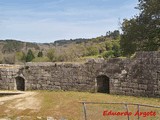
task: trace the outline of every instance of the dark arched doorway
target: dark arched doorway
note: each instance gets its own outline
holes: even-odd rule
[[[110,93],[109,82],[109,78],[108,77],[104,75],[101,75],[96,78],[97,84],[97,92],[104,93]]]
[[[26,90],[25,89],[25,82],[24,78],[20,77],[16,77],[16,89],[22,91]]]

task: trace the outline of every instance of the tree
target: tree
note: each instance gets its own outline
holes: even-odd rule
[[[105,42],[106,51],[102,53],[102,55],[104,58],[108,58],[119,57],[121,56],[121,52],[119,40],[109,40]]]
[[[113,47],[112,48],[114,57],[120,57],[121,56],[121,52],[120,47],[119,40],[115,40],[117,41],[113,41],[112,45],[113,43]]]
[[[33,53],[31,49],[29,49],[27,53],[26,60],[26,62],[30,62],[35,58]]]
[[[23,47],[23,43],[19,41],[11,40],[6,40],[6,41],[2,49],[2,53],[11,53],[20,51]]]
[[[113,50],[108,50],[110,51],[105,51],[102,53],[102,57],[105,58],[113,58],[114,57],[114,53]]]
[[[154,50],[158,50],[158,49],[160,45],[160,1],[158,0],[139,0],[140,3],[139,4],[138,9],[142,11],[139,17],[139,22],[143,24],[141,25],[144,25],[145,32],[146,34],[144,35],[146,35],[144,39],[145,41],[144,46],[144,50],[149,50],[153,51]]]
[[[107,51],[111,50],[113,46],[112,43],[112,42],[113,41],[109,40],[105,42],[105,47]]]
[[[118,39],[120,37],[120,33],[119,30],[115,30],[112,32],[110,31],[106,32],[106,36],[111,38],[114,39]]]
[[[55,50],[56,49],[49,49],[47,53],[47,57],[51,60],[49,61],[53,61],[52,62],[56,61]]]
[[[27,61],[26,60],[26,56],[24,52],[16,52],[15,57],[16,55],[16,60],[23,62]]]
[[[89,46],[91,47],[87,47],[87,51],[86,56],[91,56],[98,55],[99,52],[97,48],[93,46]]]
[[[41,51],[39,51],[37,57],[43,57],[43,52]]]
[[[4,60],[3,56],[4,56],[2,52],[0,52],[0,64],[4,63],[3,62],[3,58]]]
[[[155,51],[159,49],[160,43],[160,1],[158,0],[139,0],[139,3],[137,9],[141,10],[140,11],[140,14],[129,20],[126,20],[126,18],[123,22],[122,27],[123,34],[121,38],[121,47],[124,55],[130,55],[134,53],[136,51]]]
[[[140,35],[142,36],[138,38],[138,37],[135,39],[135,36],[140,36],[139,34],[141,34],[140,32],[136,33],[138,32],[135,32],[139,30],[137,29],[141,27],[138,27],[137,23],[136,22],[136,18],[135,20],[134,18],[129,20],[125,19],[122,25],[122,29],[123,33],[121,37],[120,44],[123,55],[128,56],[134,53],[137,49],[138,43],[142,38],[141,37],[145,34]],[[140,43],[139,46],[141,45]]]
[[[8,64],[15,64],[15,57],[14,53],[9,53],[11,54],[5,54],[3,59],[3,63]]]

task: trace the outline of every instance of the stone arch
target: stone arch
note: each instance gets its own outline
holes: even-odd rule
[[[22,77],[19,76],[15,78],[16,82],[16,90],[25,91],[25,79]]]
[[[105,75],[98,75],[96,78],[96,88],[97,92],[104,93],[108,93],[109,95],[110,91],[110,82],[109,77],[108,77]]]

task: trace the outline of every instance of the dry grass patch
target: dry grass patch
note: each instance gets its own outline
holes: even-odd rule
[[[2,104],[0,104],[0,118],[7,116],[9,116],[15,118],[18,116],[25,116],[26,120],[29,116],[33,120],[39,118],[41,118],[41,120],[46,119],[47,115],[48,116],[58,119],[65,118],[68,120],[79,120],[83,119],[83,113],[82,104],[78,102],[81,101],[85,101],[106,102],[121,102],[134,103],[147,104],[151,105],[160,106],[160,98],[145,98],[137,97],[125,96],[113,95],[96,93],[80,92],[69,92],[57,91],[59,92],[51,91],[36,91],[36,96],[35,94],[27,97],[28,98],[21,98],[7,101]],[[87,105],[87,113],[88,117],[92,120],[101,120],[105,119],[109,120],[113,119],[113,117],[103,117],[103,115],[102,114],[104,110],[121,111],[125,111],[125,110],[124,106],[118,105]],[[28,107],[25,106],[29,105],[32,101],[33,99],[39,100],[37,102],[40,102],[39,106],[36,107],[39,109],[32,109],[32,106]],[[20,104],[27,100],[31,100],[31,101],[27,101],[26,105],[23,107],[27,109],[18,109],[15,107],[17,103],[16,101],[20,101],[19,105]],[[160,111],[156,111],[157,113],[156,118],[152,118],[148,117],[148,120],[151,119],[159,119]],[[129,106],[129,110],[131,110],[131,112],[135,112],[136,107],[132,106]],[[150,108],[144,108],[140,110],[147,111],[153,110]],[[115,119],[119,120],[120,119],[122,120],[123,118],[126,119],[126,117],[115,117]],[[136,119],[133,116],[132,117],[132,119]],[[34,100],[34,104],[37,104]]]
[[[55,118],[65,118],[75,120],[82,119],[83,117],[83,113],[82,104],[79,103],[79,101],[86,101],[105,102],[123,102],[134,103],[147,104],[151,105],[160,106],[160,99],[158,98],[143,98],[139,97],[123,96],[113,95],[96,93],[78,92],[58,92],[44,91],[40,91],[39,94],[39,99],[42,99],[41,109],[39,113],[37,114],[40,116],[52,116]],[[114,111],[125,111],[124,106],[108,105],[87,105],[88,112],[88,116],[90,113],[93,120],[93,117],[95,120],[98,118],[94,117],[97,115],[94,113],[98,112],[96,113],[102,116],[100,117],[104,117],[102,115],[103,110],[107,109],[106,108]],[[135,112],[132,106],[129,108],[133,111],[131,112]]]

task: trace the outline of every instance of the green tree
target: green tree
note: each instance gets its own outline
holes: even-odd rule
[[[106,32],[106,36],[116,40],[117,39],[120,37],[120,33],[119,30],[115,30],[112,32],[110,31]]]
[[[16,52],[16,56],[15,54],[16,58],[16,60],[20,61],[21,62],[25,62],[26,60],[26,56],[24,52]]]
[[[53,62],[56,61],[55,50],[56,49],[49,49],[47,53],[47,58],[48,56],[49,60]]]
[[[140,10],[140,14],[137,16],[135,16],[129,20],[125,19],[122,24],[122,28],[123,34],[121,38],[121,43],[120,41],[122,51],[124,55],[129,55],[129,56],[135,52],[136,51],[155,51],[159,49],[160,43],[160,1],[158,0],[139,0],[139,4],[137,8],[138,9]]]
[[[33,53],[31,49],[29,49],[26,56],[26,62],[30,62],[35,58]]]
[[[112,48],[114,57],[120,57],[121,55],[120,45],[118,40],[114,41],[113,41],[112,45],[114,46]]]
[[[109,40],[105,42],[105,47],[107,51],[112,50],[113,44],[112,46],[112,42],[113,41]]]
[[[99,52],[97,48],[93,46],[89,46],[88,48],[87,46],[87,51],[86,56],[91,56],[98,55]]]
[[[141,44],[138,42],[140,42],[142,38],[141,37],[137,38],[137,41],[135,37],[136,36],[140,36],[138,35],[142,33],[138,32],[140,33],[135,32],[139,29],[138,28],[142,29],[139,27],[138,26],[138,25],[136,21],[137,20],[133,18],[129,20],[125,19],[122,25],[123,36],[122,34],[120,44],[123,55],[128,56],[129,56],[134,53],[137,49],[139,43],[139,47]],[[144,35],[143,33],[142,35]]]
[[[138,8],[141,12],[142,11],[139,17],[139,21],[142,23],[143,23],[145,30],[146,35],[144,39],[145,41],[144,46],[144,50],[152,50],[150,51],[158,50],[160,46],[160,1],[158,0],[139,0],[140,3],[139,4]]]
[[[113,58],[114,56],[114,51],[112,50],[108,50],[110,51],[105,51],[102,53],[102,57],[105,58]]]
[[[43,57],[43,52],[41,51],[39,51],[37,57]]]

